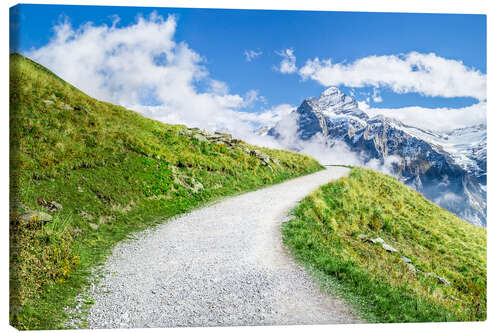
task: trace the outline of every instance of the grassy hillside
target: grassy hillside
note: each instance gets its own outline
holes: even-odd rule
[[[303,200],[294,211],[295,217],[283,226],[284,239],[299,261],[309,267],[314,274],[328,284],[334,286],[357,306],[368,320],[379,322],[466,321],[486,320],[486,230],[469,224],[431,203],[422,196],[389,176],[359,168],[353,168],[349,176],[328,184],[315,191]]]
[[[224,135],[215,138],[198,130],[186,130],[185,126],[169,125],[145,118],[135,112],[91,98],[62,80],[43,67],[15,53],[10,59],[10,200],[11,204],[10,227],[10,323],[20,329],[61,328],[66,318],[63,309],[72,304],[74,298],[88,282],[90,268],[102,262],[112,246],[131,233],[219,198],[247,191],[319,170],[323,167],[310,157],[289,152],[254,147]]]

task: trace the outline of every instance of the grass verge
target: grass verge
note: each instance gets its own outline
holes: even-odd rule
[[[74,299],[88,283],[91,268],[103,262],[113,245],[135,232],[212,201],[317,171],[323,168],[318,162],[307,156],[284,151],[256,147],[240,142],[233,146],[222,143],[214,143],[186,134],[186,126],[164,124],[147,118],[118,106],[93,99],[64,81],[42,66],[18,54],[10,56],[10,202],[10,324],[19,329],[63,329],[68,316],[62,309],[75,305]],[[27,211],[49,213],[53,219],[45,223],[36,218],[25,221],[18,217]],[[262,158],[249,152],[257,148],[271,158],[270,163],[263,163]],[[63,206],[54,209],[53,201]]]
[[[367,321],[382,322],[481,321],[486,319],[486,230],[469,224],[443,209],[426,200],[423,196],[389,176],[354,166],[349,176],[323,186],[306,197],[293,211],[293,218],[282,226],[284,241],[298,261],[307,266],[314,275],[327,282],[355,305]],[[399,252],[391,252],[383,248],[381,243],[372,243],[378,237]]]

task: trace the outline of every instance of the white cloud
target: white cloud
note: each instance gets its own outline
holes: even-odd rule
[[[440,57],[433,53],[423,54],[416,52],[399,55],[370,56],[356,60],[351,63],[334,63],[331,59],[321,60],[317,58],[307,60],[306,64],[300,68],[299,73],[303,79],[313,79],[325,86],[333,86],[344,85],[350,87],[387,87],[398,93],[408,93],[412,92],[433,97],[471,97],[483,102],[486,98],[486,75],[477,70],[466,66],[460,61]]]
[[[253,125],[240,116],[242,110],[259,102],[266,102],[257,90],[251,90],[242,96],[237,94],[231,94],[226,83],[211,78],[204,64],[204,59],[185,43],[177,43],[174,38],[177,25],[174,15],[165,19],[154,12],[148,17],[139,17],[136,22],[125,27],[117,27],[118,18],[114,17],[112,25],[105,24],[98,26],[88,23],[75,30],[67,18],[54,27],[54,36],[47,45],[28,53],[27,56],[49,68],[64,79],[95,98],[121,105],[155,119],[169,123],[180,123],[210,130],[225,129],[242,138],[250,140],[253,136]],[[205,91],[197,87],[206,86]]]
[[[435,201],[435,203],[441,207],[446,208],[446,207],[459,205],[463,200],[464,199],[455,193],[449,192],[445,192],[445,193],[438,197]]]
[[[275,53],[284,58],[282,59],[280,63],[279,69],[278,67],[277,70],[285,74],[289,74],[293,73],[297,71],[296,62],[296,58],[294,54],[294,50],[290,48],[286,49]]]
[[[260,102],[266,104],[267,104],[267,101],[264,96],[260,95],[258,90],[252,89],[245,93],[245,98],[244,102],[243,107],[249,107],[255,105],[256,102]]]
[[[370,108],[369,102],[369,98],[366,99],[368,100],[362,101],[358,101],[358,106],[361,110],[365,111]]]
[[[290,112],[281,115],[280,120],[275,127],[280,136],[277,140],[277,144],[282,147],[300,152],[312,156],[324,165],[334,164],[362,166],[389,174],[393,174],[393,163],[397,164],[401,162],[401,158],[392,154],[383,160],[372,159],[368,160],[363,158],[357,153],[352,151],[347,144],[342,141],[333,142],[319,133],[306,141],[301,140],[298,130],[297,119],[297,114]]]
[[[380,95],[380,91],[378,89],[374,88],[373,91],[372,98],[373,102],[378,103],[382,102],[383,99],[382,98]]]
[[[454,108],[427,108],[415,106],[400,108],[371,108],[367,105],[359,106],[370,116],[381,115],[394,118],[406,124],[417,127],[437,131],[448,131],[459,128],[486,123],[486,102],[481,102],[467,107],[452,109]]]
[[[246,50],[244,51],[244,55],[246,59],[246,61],[250,62],[256,58],[262,55],[263,53],[262,51]]]
[[[226,83],[213,79],[211,80],[210,81],[210,91],[215,94],[218,95],[224,95],[228,94],[229,90],[229,88]]]
[[[287,104],[281,104],[270,109],[259,113],[255,112],[239,112],[239,118],[243,120],[252,122],[258,124],[258,126],[272,126],[279,122],[283,117],[288,115],[292,113],[297,107]]]

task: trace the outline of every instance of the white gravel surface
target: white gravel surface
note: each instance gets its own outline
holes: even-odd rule
[[[287,218],[288,212],[306,195],[321,185],[348,174],[349,169],[338,167],[330,167],[325,170],[256,191],[233,197],[175,218],[155,228],[136,234],[136,239],[124,241],[117,245],[103,267],[104,275],[90,293],[95,302],[88,315],[89,328],[124,328],[190,326],[222,326],[350,323],[359,321],[343,301],[323,292],[302,268],[297,265],[283,246],[280,226]]]

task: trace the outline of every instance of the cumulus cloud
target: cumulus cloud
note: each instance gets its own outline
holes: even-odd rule
[[[277,54],[283,58],[280,64],[279,68],[275,68],[280,72],[286,74],[290,74],[295,72],[297,71],[296,62],[296,58],[294,54],[294,50],[290,48],[286,49],[275,53]]]
[[[374,88],[373,91],[372,98],[373,102],[378,103],[382,102],[383,99],[382,98],[380,95],[380,91],[378,89]]]
[[[369,97],[367,100],[363,101],[358,101],[358,106],[361,110],[365,111],[369,109],[370,108],[369,101]]]
[[[244,55],[246,59],[246,61],[250,62],[256,58],[262,55],[264,53],[260,51],[249,50],[245,50],[244,53]]]
[[[99,99],[122,105],[152,118],[169,123],[180,123],[212,130],[227,129],[242,138],[250,138],[253,134],[253,126],[239,116],[242,110],[264,100],[257,90],[250,90],[245,95],[232,94],[226,83],[211,78],[205,66],[203,57],[193,50],[185,43],[176,43],[174,36],[177,26],[175,16],[163,17],[153,12],[149,17],[138,17],[136,22],[124,27],[117,27],[119,18],[115,17],[112,23],[95,26],[91,22],[74,29],[69,20],[65,19],[54,27],[54,36],[47,45],[29,52],[27,56],[44,65],[69,82],[90,95]]]
[[[281,104],[261,112],[240,112],[239,117],[240,119],[254,123],[258,126],[273,126],[280,121],[283,117],[287,116],[293,112],[297,108],[288,104]]]
[[[486,124],[486,102],[481,102],[470,106],[461,108],[427,108],[415,106],[400,108],[371,108],[365,102],[363,106],[359,103],[360,108],[364,110],[369,116],[382,115],[388,117],[394,118],[408,125],[431,130],[444,132],[459,128],[481,124]]]
[[[463,204],[464,198],[454,193],[447,191],[449,192],[444,192],[438,193],[434,200],[435,203],[441,207],[450,210],[460,210],[463,206]],[[477,217],[472,216],[468,216],[469,220],[473,221],[477,220]],[[476,224],[481,226],[481,223]]]
[[[246,107],[253,106],[256,102],[260,102],[264,104],[267,104],[267,101],[264,96],[260,95],[258,90],[252,89],[245,93],[245,102],[242,107]]]
[[[321,135],[317,135],[307,142],[302,142],[300,152],[307,154],[315,158],[321,163],[325,165],[347,165],[364,167],[397,177],[397,176],[394,172],[394,165],[397,165],[401,163],[401,157],[394,155],[389,156],[382,160],[376,159],[366,159],[358,153],[351,150],[347,144],[342,141],[339,141],[331,143],[324,139]]]
[[[413,52],[406,54],[398,55],[370,56],[358,59],[350,63],[341,62],[335,63],[331,59],[321,60],[317,58],[307,60],[306,64],[298,71],[302,78],[314,80],[325,86],[340,85],[357,88],[370,86],[378,88],[387,87],[398,93],[416,93],[432,97],[471,97],[481,101],[486,100],[486,75],[475,69],[465,66],[461,61],[440,57],[433,53],[426,54]]]

